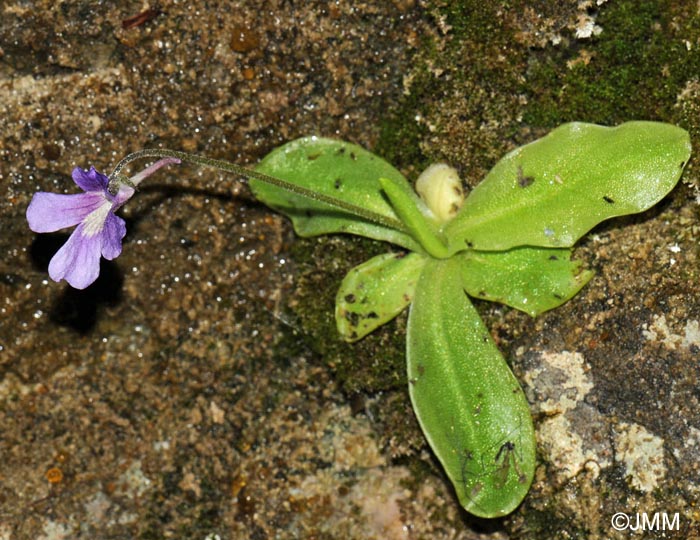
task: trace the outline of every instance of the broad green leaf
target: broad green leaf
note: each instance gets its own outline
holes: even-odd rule
[[[354,268],[344,278],[336,297],[336,321],[339,333],[348,341],[356,341],[395,317],[409,304],[412,299],[420,273],[427,260],[425,256],[414,253],[388,253],[377,256]]]
[[[256,197],[267,205],[284,214],[292,220],[296,232],[301,236],[310,236],[342,232],[355,234],[396,244],[412,251],[421,251],[420,245],[410,236],[383,194],[379,178],[389,178],[396,183],[409,184],[402,174],[385,161],[360,147],[350,143],[315,137],[305,137],[291,142],[273,150],[256,167],[256,171],[302,186],[315,192],[353,205],[377,216],[388,223],[380,224],[330,205],[251,178],[249,182]]]
[[[652,122],[629,122],[613,128],[583,123],[573,123],[562,125],[543,138],[514,150],[498,162],[483,181],[469,194],[459,214],[443,228],[452,254],[470,248],[482,250],[506,250],[514,246],[570,247],[584,234],[597,224],[609,218],[646,210],[663,198],[677,183],[691,150],[688,132],[668,124]]]
[[[559,306],[577,294],[593,275],[593,271],[581,271],[579,261],[570,261],[571,249],[538,248],[525,246],[501,252],[467,251],[455,255],[459,262],[463,287],[471,296],[508,305],[534,316]]]
[[[421,274],[410,309],[407,332],[407,358],[410,396],[419,422],[432,448],[453,484],[461,504],[472,514],[488,518],[506,515],[518,506],[527,493],[533,478],[535,463],[535,438],[528,403],[519,385],[462,288],[459,262],[453,258],[442,260],[429,259]]]

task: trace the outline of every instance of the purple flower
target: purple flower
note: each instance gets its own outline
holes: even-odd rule
[[[26,212],[29,228],[35,232],[52,232],[68,227],[78,225],[67,241],[49,262],[49,275],[54,281],[66,280],[73,288],[84,289],[94,282],[99,274],[100,256],[111,261],[121,253],[123,239],[126,233],[125,221],[115,215],[115,211],[125,203],[135,192],[136,185],[165,165],[181,163],[179,158],[165,156],[128,180],[115,171],[116,177],[110,191],[110,179],[92,167],[87,171],[77,167],[72,171],[72,179],[85,193],[71,195],[40,192],[34,195]],[[146,158],[146,151],[130,155]]]
[[[50,277],[55,281],[66,280],[73,288],[84,289],[96,280],[99,274],[100,256],[111,261],[121,253],[122,240],[126,233],[125,221],[113,213],[135,193],[134,188],[122,183],[116,194],[111,194],[108,188],[109,178],[91,167],[89,172],[77,167],[72,172],[73,181],[85,192],[78,194],[60,194],[41,192],[34,195],[26,213],[30,229],[37,233],[50,232],[77,225],[77,227],[66,242],[52,258],[48,268]]]

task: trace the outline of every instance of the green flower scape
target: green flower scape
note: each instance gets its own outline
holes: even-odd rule
[[[571,259],[573,245],[595,225],[610,218],[644,211],[657,203],[674,188],[691,153],[689,134],[681,128],[658,122],[629,122],[613,128],[583,123],[566,123],[540,139],[514,150],[501,159],[476,188],[465,197],[456,171],[444,165],[431,166],[412,187],[408,180],[386,161],[354,144],[317,137],[300,138],[271,151],[253,171],[225,162],[168,150],[143,150],[123,159],[109,178],[112,193],[130,182],[119,171],[129,162],[142,157],[160,157],[173,162],[182,160],[247,176],[256,198],[291,219],[296,233],[303,237],[339,233],[355,234],[401,247],[351,268],[337,292],[335,314],[339,335],[353,343],[409,308],[406,348],[409,393],[416,416],[427,440],[452,483],[461,505],[474,515],[491,519],[509,514],[522,502],[532,483],[536,462],[535,432],[528,403],[519,384],[468,297],[500,302],[534,316],[569,301],[593,275]]]

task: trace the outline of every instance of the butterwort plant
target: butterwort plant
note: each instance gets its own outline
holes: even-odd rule
[[[343,233],[354,234],[393,244],[395,248],[348,271],[336,296],[335,317],[340,336],[353,343],[409,308],[406,347],[409,395],[421,428],[451,482],[462,506],[476,516],[492,518],[509,514],[521,503],[532,483],[536,462],[535,431],[525,395],[471,302],[470,297],[500,302],[535,316],[569,301],[593,275],[571,259],[573,245],[595,225],[609,218],[644,211],[660,201],[677,183],[691,151],[688,133],[676,126],[653,122],[629,122],[613,128],[583,123],[564,124],[544,137],[508,153],[466,197],[456,171],[443,163],[431,166],[416,180],[415,189],[395,167],[355,144],[317,137],[299,138],[272,151],[252,170],[219,160],[168,150],[142,150],[124,158],[109,177],[94,170],[75,169],[72,179],[85,193],[73,195],[36,193],[26,213],[31,229],[39,233],[78,226],[49,264],[50,277],[84,289],[98,276],[100,256],[111,260],[120,253],[125,224],[114,212],[133,195],[139,182],[163,166],[183,161],[213,167],[247,177],[256,198],[290,218],[299,236]],[[144,157],[160,159],[130,179],[120,173],[127,163]]]

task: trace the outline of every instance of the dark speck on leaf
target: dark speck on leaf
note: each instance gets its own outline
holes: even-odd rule
[[[603,196],[603,200],[607,203],[612,204],[614,204],[614,200],[611,198],[607,196]]]
[[[342,183],[341,179],[336,179],[334,183],[334,188],[336,189],[340,189]]]
[[[553,293],[553,296],[558,300],[562,300],[563,298],[560,294],[556,293]]]
[[[553,255],[552,254],[549,258],[549,260],[553,261],[557,261],[559,260],[557,256]]]
[[[378,314],[376,312],[372,311],[373,312],[369,312],[366,316],[367,319],[375,319],[379,318]]]
[[[522,166],[518,166],[517,173],[517,177],[518,183],[521,188],[525,188],[529,186],[534,182],[535,178],[532,176],[525,176],[523,173]]]
[[[345,302],[350,303],[350,304],[355,303],[356,299],[355,295],[351,294],[349,294],[344,297]]]
[[[311,154],[307,155],[307,159],[310,161],[316,160],[317,158],[321,156],[321,152],[317,152],[319,153]]]
[[[465,240],[465,243],[468,248],[473,248],[473,243],[471,241],[467,240]]]
[[[346,150],[345,147],[341,147],[335,152],[339,155],[340,155],[344,154]]]
[[[419,375],[423,376],[422,375],[425,373],[425,367],[421,364],[419,364],[417,368]]]
[[[356,160],[357,159],[355,154],[356,153],[352,152],[351,151],[350,156],[352,160]]]

